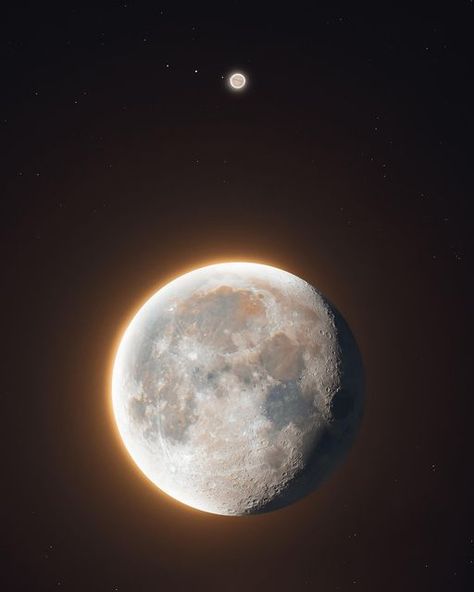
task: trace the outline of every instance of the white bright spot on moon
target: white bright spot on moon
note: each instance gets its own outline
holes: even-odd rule
[[[235,90],[242,90],[246,85],[246,79],[245,75],[239,72],[238,72],[231,74],[229,77],[229,83],[231,88]]]
[[[362,413],[362,367],[356,344],[342,317],[314,288],[298,277],[277,268],[253,263],[225,263],[197,269],[168,283],[143,305],[127,328],[118,348],[112,375],[112,404],[117,425],[126,448],[142,472],[163,491],[182,503],[207,512],[226,515],[242,515],[272,510],[296,501],[316,488],[349,449]]]

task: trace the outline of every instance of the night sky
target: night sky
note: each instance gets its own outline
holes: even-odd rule
[[[0,586],[4,591],[145,592],[184,590],[209,591],[465,591],[474,584],[472,335],[468,323],[473,294],[469,211],[474,194],[473,152],[474,122],[473,48],[474,4],[466,0],[442,4],[436,18],[414,5],[409,13],[326,17],[315,8],[287,5],[246,8],[234,1],[215,9],[183,3],[98,2],[90,7],[74,2],[14,3],[1,14],[0,177],[2,256],[2,520]],[[118,340],[129,319],[145,299],[168,280],[195,267],[226,260],[251,260],[281,267],[313,283],[336,305],[350,324],[363,356],[367,384],[365,418],[348,458],[318,491],[288,508],[255,517],[229,518],[195,511],[169,499],[139,473],[120,442],[110,414],[110,370]],[[248,74],[249,85],[241,94],[228,91],[224,76],[237,68]]]

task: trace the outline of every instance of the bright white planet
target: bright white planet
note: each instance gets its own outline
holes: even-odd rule
[[[246,79],[245,75],[239,72],[238,72],[231,74],[229,77],[229,83],[232,89],[237,90],[242,90],[246,85]]]
[[[285,271],[266,265],[239,262],[212,265],[191,271],[167,284],[144,304],[125,331],[117,352],[112,376],[112,403],[117,426],[128,452],[145,475],[165,493],[193,508],[221,515],[242,515],[274,510],[299,499],[314,490],[327,476],[350,447],[362,413],[363,375],[359,352],[348,327],[340,315],[319,292],[303,280]]]

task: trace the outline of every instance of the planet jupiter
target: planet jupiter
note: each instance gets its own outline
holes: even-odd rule
[[[275,510],[296,501],[315,490],[349,450],[362,415],[363,397],[363,370],[357,345],[343,317],[316,289],[295,275],[268,265],[241,262],[212,265],[194,270],[167,284],[146,302],[130,323],[120,343],[113,368],[112,400],[115,419],[125,446],[138,467],[162,491],[188,506],[211,513],[238,516]]]

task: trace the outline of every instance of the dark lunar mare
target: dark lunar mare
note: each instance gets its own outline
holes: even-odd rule
[[[361,356],[355,339],[346,322],[337,309],[325,300],[325,302],[333,316],[339,349],[339,370],[341,377],[340,389],[335,393],[330,403],[331,420],[324,429],[320,438],[315,444],[303,468],[287,486],[275,497],[263,505],[249,510],[249,514],[270,512],[281,508],[301,499],[313,491],[325,480],[344,458],[349,451],[362,418],[364,393],[364,374]]]
[[[290,381],[282,382],[270,388],[264,407],[264,412],[267,418],[271,420],[274,425],[279,431],[291,422],[295,423],[298,427],[306,422],[308,418],[314,411],[313,405],[302,394],[298,384],[294,379]]]

